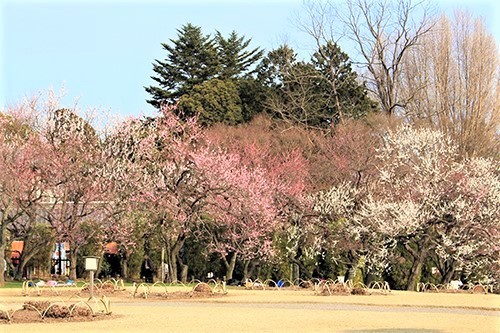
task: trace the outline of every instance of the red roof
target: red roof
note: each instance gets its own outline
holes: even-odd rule
[[[21,253],[22,253],[24,246],[24,242],[22,241],[13,241],[11,245],[11,259],[15,259],[19,258]]]
[[[111,242],[107,244],[106,243],[105,249],[105,253],[110,254],[118,254],[118,244],[115,242]]]

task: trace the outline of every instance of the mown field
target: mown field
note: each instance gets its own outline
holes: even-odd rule
[[[148,299],[131,297],[132,288],[128,287],[125,291],[109,295],[112,313],[110,318],[88,322],[67,321],[20,324],[0,324],[0,332],[35,332],[39,333],[68,332],[276,332],[494,332],[500,332],[500,295],[473,294],[419,293],[399,291],[393,291],[385,295],[353,296],[317,296],[310,290],[247,290],[243,288],[229,288],[227,295],[214,297],[191,297],[155,296],[151,294]],[[18,288],[0,288],[0,305],[4,308],[18,309],[26,300],[75,300],[75,296],[70,292],[58,296],[48,291],[43,291],[41,295],[22,296],[22,290]],[[182,291],[190,291],[189,287],[168,287],[168,293],[172,295]]]

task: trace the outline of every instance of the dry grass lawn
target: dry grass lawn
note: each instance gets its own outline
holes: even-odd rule
[[[17,324],[0,324],[0,333],[21,332],[39,333],[70,332],[149,332],[293,332],[418,332],[422,333],[441,332],[500,332],[500,296],[479,294],[441,294],[394,291],[387,295],[355,296],[316,296],[311,290],[256,290],[230,289],[226,296],[210,298],[165,299],[160,297],[140,298],[130,298],[131,289],[119,295],[110,296],[113,315],[112,319],[89,322],[72,322]],[[0,289],[0,305],[11,309],[20,308],[24,301],[30,299],[40,300],[47,299],[54,301],[61,298],[52,295],[48,292],[38,296],[22,297],[20,289]],[[169,287],[168,292],[181,291],[181,287]]]

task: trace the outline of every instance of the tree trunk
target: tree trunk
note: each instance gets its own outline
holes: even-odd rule
[[[0,268],[1,266],[0,275],[0,287],[4,287],[5,283],[4,273],[5,271],[4,263],[6,262],[6,260],[4,261],[5,257],[5,251],[7,244],[6,229],[5,225],[7,224],[3,221],[0,221],[1,225],[0,232]]]
[[[254,275],[254,272],[257,265],[255,262],[256,261],[248,260],[244,262],[243,279],[243,281],[245,281],[253,276],[257,276],[258,278],[260,275],[260,271],[256,274]]]
[[[78,248],[74,247],[71,247],[70,252],[70,271],[69,278],[74,281],[76,281],[77,277],[77,270],[76,272],[77,262]],[[72,244],[69,246],[73,246]]]
[[[349,281],[354,282],[355,277],[356,273],[357,266],[354,264],[350,263],[349,265],[348,263],[347,271],[345,277],[345,281]]]
[[[348,257],[349,262],[347,266],[347,271],[345,277],[345,281],[349,281],[354,282],[355,277],[358,263],[358,259],[356,254],[354,250],[349,250],[347,254],[347,259]]]
[[[289,259],[292,263],[296,265],[296,267],[294,267],[293,278],[294,281],[299,279],[301,273],[305,275],[307,279],[312,279],[312,275],[311,272],[309,272],[302,262],[297,258],[289,258]]]
[[[245,281],[249,278],[249,274],[248,269],[250,262],[250,260],[246,260],[244,261],[243,276],[243,281]]]
[[[223,261],[226,269],[226,273],[225,277],[226,281],[232,279],[237,257],[237,253],[235,252],[233,252],[228,255],[229,256],[229,260],[228,262],[227,256],[223,257]]]
[[[300,274],[300,268],[298,264],[296,263],[292,263],[291,266],[291,270],[292,270],[291,274],[291,278],[294,283],[299,280]]]
[[[347,257],[349,261],[347,265],[347,271],[345,275],[345,281],[351,281],[352,283],[363,282],[363,275],[361,270],[361,274],[357,274],[359,269],[363,267],[363,265],[360,266],[361,259],[362,257],[357,251],[353,250],[349,250]]]
[[[179,234],[177,238],[173,244],[171,239],[165,239],[165,245],[169,270],[169,274],[171,282],[175,282],[178,281],[178,270],[177,265],[178,263],[177,258],[179,257],[179,253],[187,237],[183,234]]]
[[[415,258],[411,268],[410,273],[407,284],[407,288],[405,288],[409,291],[413,291],[416,290],[416,287],[420,279],[422,268],[424,262],[425,256],[421,255],[420,255]]]
[[[414,251],[413,248],[410,252],[412,255],[414,260],[413,261],[412,267],[411,267],[406,289],[409,291],[413,291],[416,290],[417,285],[420,279],[422,268],[427,254],[427,250]],[[421,249],[425,248],[419,246],[420,250]],[[407,245],[407,250],[409,247]]]
[[[167,253],[169,253],[168,257],[168,261],[169,271],[170,280],[172,283],[178,281],[177,274],[177,255],[173,253],[172,254],[172,250],[167,249]]]
[[[104,259],[104,249],[100,254],[100,259],[98,261],[97,271],[95,273],[95,277],[98,278],[99,278],[99,274],[100,274]],[[100,278],[102,278],[101,276]]]
[[[128,268],[129,260],[127,255],[124,255],[121,262],[122,264],[121,270],[122,276],[121,276],[123,280],[129,279],[128,278]]]
[[[29,260],[29,258],[26,258],[26,260],[23,252],[19,258],[19,259],[16,271],[14,275],[14,280],[22,280],[23,278],[23,274],[24,268]]]
[[[247,261],[245,261],[244,270],[243,272],[244,276],[243,280],[245,281],[247,279],[253,277],[251,276],[255,276],[259,277],[260,275],[260,266],[257,274],[254,274],[257,263],[256,265],[255,261],[249,260]]]
[[[430,250],[429,246],[430,238],[425,233],[420,239],[414,240],[418,250],[414,250],[407,242],[404,246],[414,259],[410,272],[406,288],[409,291],[415,291],[421,276],[422,268],[428,253]]]
[[[444,266],[441,270],[442,277],[441,282],[441,284],[448,284],[453,279],[454,275],[457,265],[457,261],[453,259],[448,259],[450,260],[446,260],[443,266]]]
[[[259,278],[260,276],[260,265],[259,265],[254,261],[250,261],[250,267],[248,271],[248,273],[249,277],[255,276],[253,277]],[[257,266],[257,273],[255,273],[255,270]]]
[[[188,271],[188,267],[190,267],[182,262],[179,262],[181,269],[181,282],[183,283],[187,283]]]
[[[177,260],[180,268],[181,270],[180,279],[182,283],[187,283],[188,273],[188,265],[184,263],[182,257],[178,254]]]

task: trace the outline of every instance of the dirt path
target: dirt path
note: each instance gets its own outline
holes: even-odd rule
[[[500,311],[489,310],[480,308],[438,307],[421,306],[417,307],[403,306],[386,306],[362,304],[334,303],[329,304],[327,303],[320,304],[316,303],[199,303],[195,306],[202,308],[220,309],[220,311],[228,311],[228,309],[235,309],[239,308],[251,310],[258,309],[269,309],[273,310],[277,309],[290,310],[319,311],[338,311],[396,313],[432,313],[455,314],[500,317]],[[148,302],[141,304],[135,304],[135,306],[141,306],[162,308],[184,308],[188,309],[194,306],[192,302]],[[131,303],[115,303],[113,307],[128,307]]]
[[[44,323],[34,324],[0,324],[0,333],[21,332],[39,333],[70,332],[204,332],[216,333],[221,332],[389,332],[397,333],[406,332],[430,333],[435,332],[500,332],[500,295],[440,294],[422,294],[403,292],[394,292],[386,296],[316,296],[310,291],[266,291],[230,290],[227,296],[218,298],[177,300],[151,299],[133,299],[126,293],[121,296],[111,296],[112,308],[115,319],[92,322],[68,322],[53,324]],[[0,303],[14,306],[27,299],[19,296],[19,291],[8,291],[0,290]],[[44,299],[44,295],[35,299]]]

